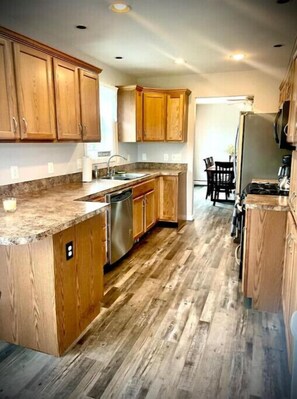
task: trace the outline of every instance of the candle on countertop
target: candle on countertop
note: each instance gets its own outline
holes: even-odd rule
[[[8,198],[4,198],[3,201],[3,205],[4,211],[9,212],[15,212],[16,210],[16,198],[12,197]]]

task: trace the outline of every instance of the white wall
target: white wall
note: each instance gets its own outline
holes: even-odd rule
[[[198,104],[196,114],[195,140],[194,157],[194,183],[205,183],[206,179],[205,164],[203,159],[212,155],[215,161],[229,161],[228,146],[232,145],[234,146],[237,128],[239,121],[240,111],[245,109],[245,105],[242,103],[232,103],[228,104]]]
[[[84,154],[84,143],[32,143],[0,143],[0,185],[4,185],[14,183],[67,174],[81,171],[77,165],[77,160],[82,158]],[[68,48],[67,53],[99,67],[103,69],[102,73],[99,76],[101,82],[111,85],[115,85],[132,84],[135,80],[130,76],[122,73],[102,63]],[[19,170],[19,178],[12,180],[10,173],[10,166],[18,166]],[[54,165],[54,173],[49,174],[47,170],[47,163],[51,161]],[[137,150],[131,150],[131,158],[136,160],[137,156]]]
[[[199,75],[195,74],[172,76],[164,76],[138,79],[137,83],[145,86],[171,88],[187,88],[192,91],[189,104],[188,135],[188,139],[185,149],[183,146],[181,157],[188,162],[187,201],[187,207],[188,219],[192,218],[193,212],[193,166],[194,146],[196,111],[196,107],[195,98],[200,97],[234,96],[237,95],[254,95],[254,110],[256,113],[265,112],[275,112],[278,107],[279,84],[285,74],[285,70],[271,71],[253,70],[249,71],[207,74]],[[156,144],[154,150],[156,159],[162,158],[163,153],[168,153],[171,159],[173,153],[178,147],[173,148],[165,143]]]

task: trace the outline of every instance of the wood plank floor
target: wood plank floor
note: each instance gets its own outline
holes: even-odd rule
[[[179,232],[172,228],[157,227],[140,242],[125,260],[105,276],[106,291],[103,310],[89,331],[73,349],[61,359],[8,344],[0,341],[0,398],[44,399],[53,398],[111,398],[186,399],[195,398],[208,399],[221,398],[276,399],[289,398],[289,377],[287,367],[283,322],[280,315],[256,312],[244,308],[238,280],[238,270],[234,258],[235,245],[229,235],[232,207],[219,204],[214,208],[211,202],[204,200],[205,188],[195,188],[195,221],[188,224]]]

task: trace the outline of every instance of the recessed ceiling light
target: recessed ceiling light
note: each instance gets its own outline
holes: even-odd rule
[[[76,27],[77,29],[81,29],[82,30],[87,29],[87,27],[83,25],[77,25]]]
[[[181,58],[176,58],[174,61],[176,64],[181,65],[185,64],[185,60]]]
[[[239,61],[243,60],[245,57],[245,55],[241,53],[238,53],[230,55],[230,57],[232,60]]]
[[[284,44],[276,44],[272,46],[275,48],[279,48],[284,46]]]
[[[291,0],[277,0],[276,2],[279,4],[284,4],[290,1]]]
[[[109,7],[111,10],[112,11],[116,13],[126,13],[130,11],[131,9],[131,7],[123,0],[116,0],[118,1],[114,1]]]
[[[115,59],[120,60],[124,59],[123,58],[122,56],[116,56]]]

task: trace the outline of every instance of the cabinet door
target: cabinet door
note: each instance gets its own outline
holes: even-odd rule
[[[165,141],[166,117],[166,95],[163,93],[149,92],[143,93],[143,141]]]
[[[141,236],[145,232],[144,225],[144,196],[139,196],[141,197],[134,198],[133,201],[133,238],[136,239]]]
[[[99,79],[97,74],[84,70],[79,70],[80,86],[81,110],[81,116],[83,137],[83,141],[90,142],[97,142],[101,140],[100,133],[99,105]]]
[[[287,141],[290,142],[296,143],[297,141],[297,59],[296,59],[293,65],[291,91],[290,106],[289,115],[288,128]]]
[[[142,141],[143,131],[143,94],[141,91],[137,90],[136,91],[136,141]]]
[[[172,93],[167,95],[167,118],[166,137],[166,141],[184,141],[183,132],[184,134],[183,128],[183,124],[184,116],[183,118],[184,110],[184,103],[185,99],[183,94],[176,94]]]
[[[78,68],[77,67],[69,63],[64,62],[54,58],[54,77],[56,100],[57,129],[58,139],[61,140],[81,140],[80,102],[79,93]]]
[[[21,135],[21,139],[26,140],[52,140],[56,138],[55,114],[54,105],[54,97],[52,73],[52,58],[46,54],[23,45],[14,43],[15,66],[16,74],[16,86],[19,111]]]
[[[12,48],[10,42],[0,37],[0,108],[0,140],[13,140],[19,138],[19,129],[17,109],[13,66],[12,61]]]
[[[290,182],[289,203],[291,211],[296,223],[297,223],[297,151],[293,151],[292,154],[292,160],[291,171]]]
[[[161,176],[159,181],[160,199],[160,207],[159,205],[160,213],[160,220],[165,221],[169,221],[176,222],[178,221],[177,216],[177,210],[178,188],[178,180],[177,176]]]
[[[156,222],[155,200],[155,191],[153,190],[145,195],[145,229],[146,231],[150,229]]]
[[[297,277],[296,271],[294,269],[294,260],[296,248],[296,230],[293,219],[289,212],[288,218],[286,240],[284,263],[284,267],[282,289],[282,302],[284,321],[286,329],[286,337],[287,349],[289,365],[291,365],[291,358],[293,339],[290,330],[290,320],[295,306],[295,310],[297,309],[296,294],[292,293],[296,291]],[[292,305],[290,304],[292,299]]]

